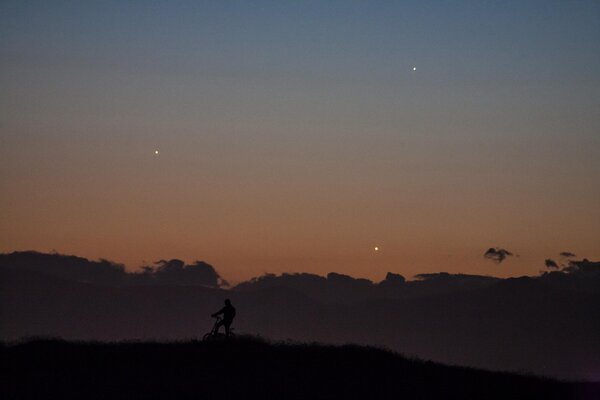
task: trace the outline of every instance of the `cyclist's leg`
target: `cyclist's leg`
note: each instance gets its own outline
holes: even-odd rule
[[[230,335],[230,328],[232,321],[228,321],[224,322],[226,337],[229,337]]]
[[[225,325],[224,321],[222,320],[217,323],[216,324],[214,330],[214,334],[217,335],[220,327],[224,325]]]

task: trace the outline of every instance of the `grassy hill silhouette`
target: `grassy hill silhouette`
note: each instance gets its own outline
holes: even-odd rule
[[[538,377],[449,366],[407,358],[385,350],[354,345],[328,346],[317,344],[272,343],[252,337],[242,337],[227,341],[135,342],[104,343],[100,342],[70,342],[53,339],[41,339],[0,346],[3,376],[0,395],[4,399],[45,398],[68,399],[75,398],[96,399],[169,398],[182,399],[193,398],[330,399],[334,398],[357,399],[400,397],[414,399],[580,399],[599,398],[600,384],[565,382]]]
[[[545,273],[537,277],[499,278],[442,273],[430,274],[408,281],[396,274],[389,274],[384,281],[376,283],[335,273],[324,276],[303,273],[262,276],[226,290],[218,285],[219,276],[207,263],[197,262],[187,266],[182,262],[172,261],[162,263],[158,271],[131,273],[107,261],[90,261],[79,257],[31,252],[0,255],[0,340],[11,341],[34,336],[93,341],[150,340],[182,340],[207,331],[212,323],[210,314],[221,308],[225,298],[230,298],[238,310],[235,325],[238,332],[263,335],[276,340],[314,341],[331,344],[351,343],[389,348],[402,353],[441,363],[493,370],[520,372],[524,371],[561,379],[599,381],[600,327],[597,316],[600,310],[600,262],[576,261],[565,271]],[[181,274],[190,274],[198,278],[188,285],[177,284]]]

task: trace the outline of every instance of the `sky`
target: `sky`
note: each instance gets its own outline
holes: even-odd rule
[[[388,270],[408,276],[441,271],[505,276],[534,275],[545,269],[543,261],[565,250],[590,259],[600,259],[600,5],[598,1],[371,1],[228,2],[178,1],[19,1],[0,2],[0,253],[21,250],[53,251],[121,262],[132,270],[160,259],[205,260],[232,283],[268,272],[339,272],[380,281]],[[515,254],[499,264],[482,258],[488,247],[502,247]]]

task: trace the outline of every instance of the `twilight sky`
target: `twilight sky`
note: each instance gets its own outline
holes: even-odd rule
[[[322,273],[333,271],[379,280],[390,270],[410,276],[417,273],[443,271],[508,276],[539,273],[546,259],[566,250],[596,260],[600,254],[600,1],[409,2],[401,1],[213,2],[191,1],[16,1],[0,3],[0,252],[29,249],[108,258],[133,268],[162,258],[201,259],[213,264],[226,279],[234,282],[267,272],[300,271]],[[501,246],[519,255],[497,265],[481,256],[491,246]]]

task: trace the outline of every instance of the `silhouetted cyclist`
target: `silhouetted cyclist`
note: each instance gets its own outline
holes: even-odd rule
[[[221,325],[225,327],[226,337],[229,337],[230,333],[230,327],[234,318],[236,314],[236,309],[231,305],[231,301],[227,298],[225,301],[225,306],[220,310],[212,315],[212,317],[216,317],[222,314],[224,318],[216,324],[215,331],[215,336],[218,332]]]

